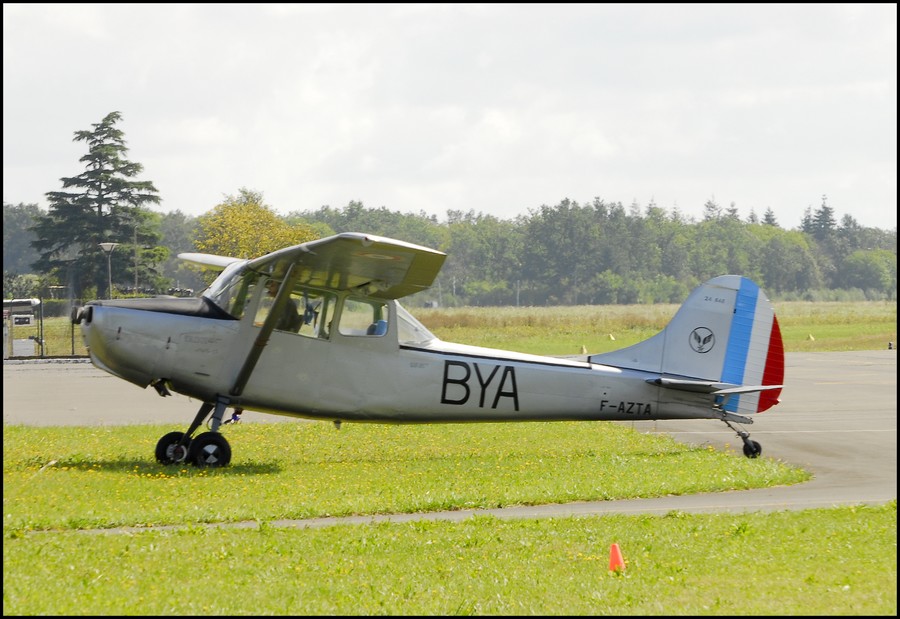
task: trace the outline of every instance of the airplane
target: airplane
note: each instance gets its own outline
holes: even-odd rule
[[[181,253],[179,258],[219,273],[208,288],[193,298],[159,297],[92,301],[71,311],[95,366],[142,388],[152,387],[163,397],[176,392],[203,402],[186,431],[166,433],[156,444],[155,459],[162,464],[188,463],[200,467],[223,467],[231,463],[231,447],[221,431],[245,410],[331,422],[406,423],[700,419],[720,419],[742,439],[744,456],[757,458],[762,446],[734,424],[752,424],[751,416],[777,405],[783,386],[785,352],[774,308],[756,283],[740,275],[720,275],[695,288],[663,330],[642,342],[613,352],[567,356],[543,356],[448,342],[437,338],[397,300],[431,287],[447,254],[422,246],[377,235],[347,232],[281,249],[251,260],[200,253]],[[300,320],[285,320],[286,313],[296,312]],[[205,420],[207,430],[194,436]]]

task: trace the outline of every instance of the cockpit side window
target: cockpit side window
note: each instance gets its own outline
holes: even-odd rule
[[[375,300],[346,298],[343,303],[338,328],[341,335],[352,336],[383,336],[387,333],[389,312],[387,303]]]
[[[314,289],[303,286],[297,286],[291,291],[281,314],[276,320],[275,330],[286,331],[313,338],[328,339],[336,298],[334,293]],[[268,278],[254,320],[255,326],[261,326],[273,308],[275,299],[281,285],[279,280]]]
[[[301,317],[301,325],[298,333],[304,336],[325,339],[329,337],[331,324],[336,303],[336,296],[330,292],[306,288],[302,288],[294,294],[298,305],[298,311]]]

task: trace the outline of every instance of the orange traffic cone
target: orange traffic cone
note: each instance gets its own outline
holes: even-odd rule
[[[625,570],[625,564],[618,544],[614,542],[611,546],[610,553],[609,570],[614,571]]]

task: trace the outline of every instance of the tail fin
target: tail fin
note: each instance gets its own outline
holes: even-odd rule
[[[589,356],[588,360],[593,363],[651,372],[660,375],[657,384],[673,388],[712,392],[737,387],[749,388],[732,390],[723,402],[722,410],[738,413],[754,413],[764,411],[778,403],[784,372],[784,350],[778,322],[772,306],[757,284],[742,276],[726,275],[711,279],[694,290],[663,331],[644,341],[621,350]]]

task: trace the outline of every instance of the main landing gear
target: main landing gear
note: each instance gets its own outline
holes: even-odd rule
[[[165,435],[158,441],[155,452],[156,460],[163,464],[180,464],[186,462],[199,467],[223,467],[229,465],[231,458],[231,447],[219,430],[227,403],[226,399],[219,399],[216,404],[206,403],[202,405],[186,433],[178,432],[171,432]],[[210,420],[210,431],[204,432],[192,439],[192,435],[202,424],[213,409],[215,409]]]
[[[740,423],[752,423],[752,420],[736,415],[729,415],[723,411],[719,411],[720,419],[742,439],[743,443],[743,452],[746,457],[751,458],[756,458],[760,456],[762,452],[761,444],[754,440],[751,440],[748,432],[735,428],[729,421],[729,416],[732,421]]]

